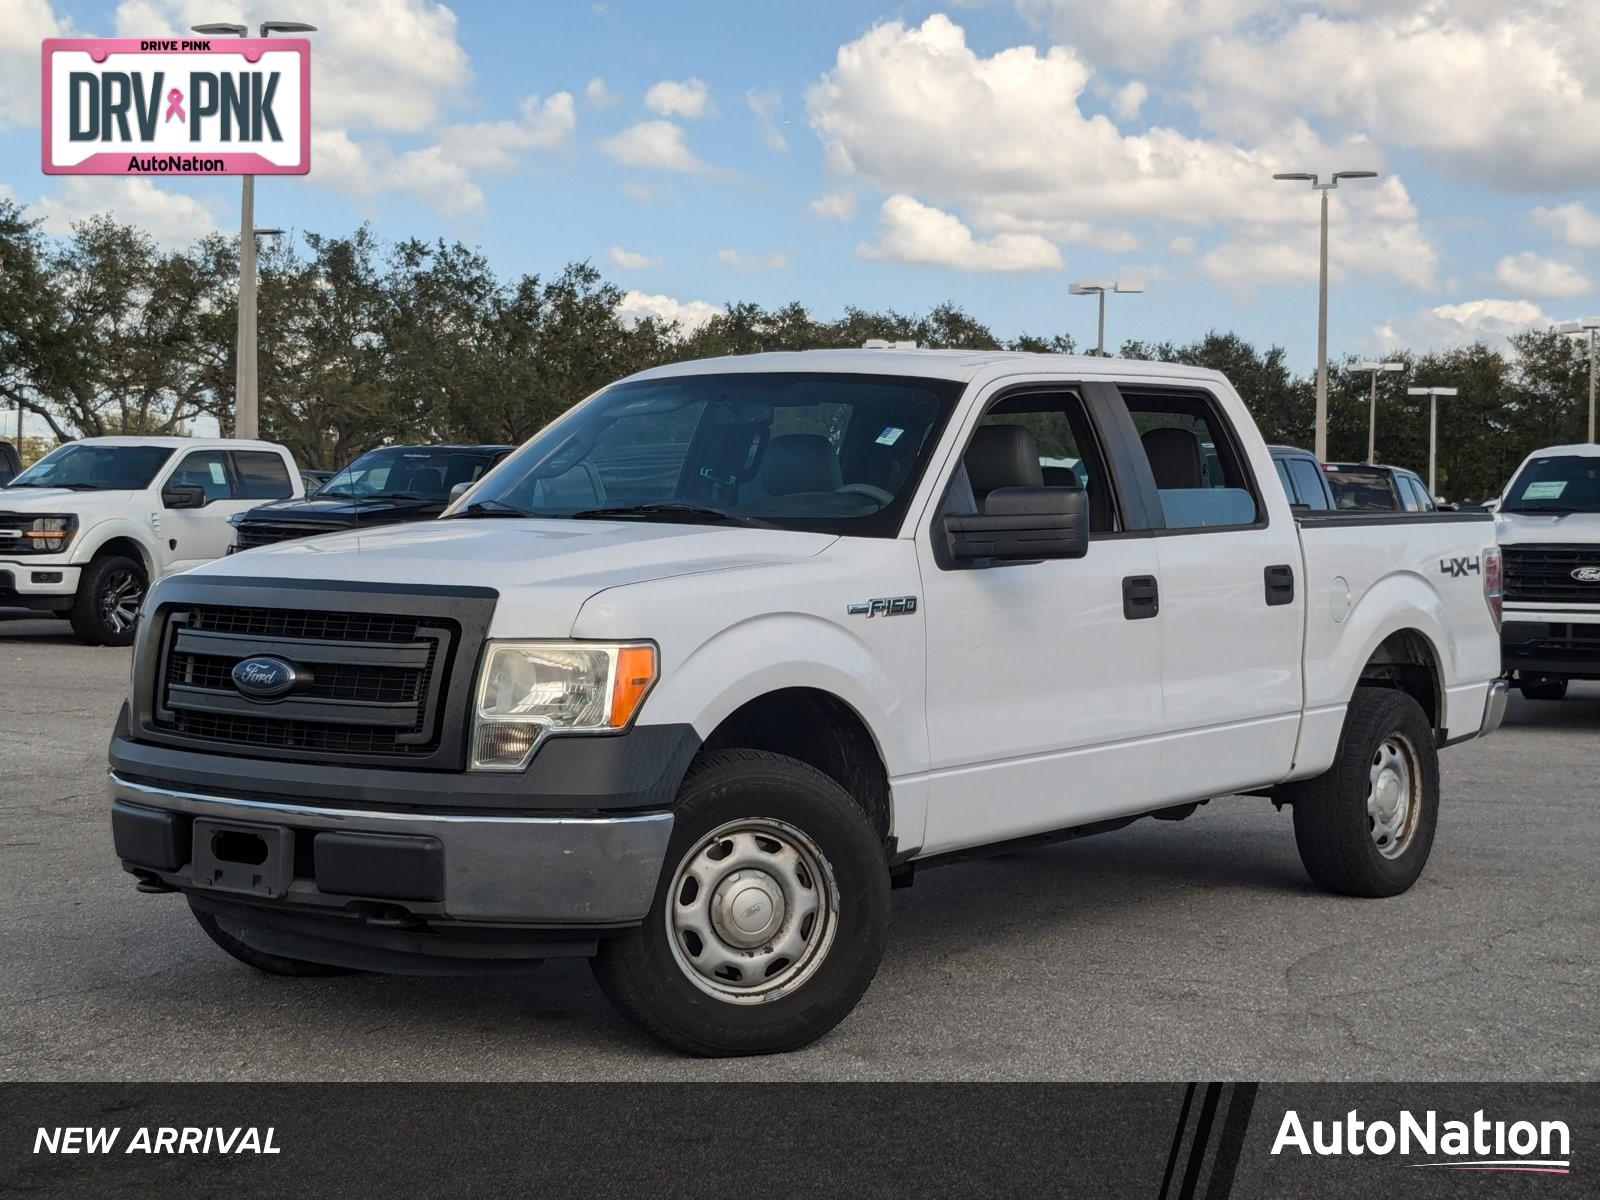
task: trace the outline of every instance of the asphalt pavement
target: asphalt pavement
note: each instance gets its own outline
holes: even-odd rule
[[[713,1063],[677,1057],[634,1031],[609,1008],[582,961],[555,962],[523,978],[487,980],[360,976],[304,980],[265,977],[226,956],[199,932],[180,897],[139,895],[113,856],[104,788],[105,742],[128,681],[128,650],[78,646],[64,622],[0,616],[0,1080],[766,1080],[1596,1080],[1600,1066],[1600,685],[1580,685],[1561,703],[1513,701],[1506,727],[1493,738],[1444,751],[1442,820],[1428,871],[1408,895],[1383,902],[1336,898],[1314,892],[1297,861],[1289,814],[1253,798],[1222,798],[1183,823],[1148,822],[1073,843],[928,871],[895,897],[889,948],[876,981],[855,1013],[821,1043],[793,1055]]]

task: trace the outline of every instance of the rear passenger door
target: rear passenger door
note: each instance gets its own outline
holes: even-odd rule
[[[1161,770],[1174,799],[1207,797],[1276,780],[1289,771],[1297,738],[1301,709],[1305,592],[1298,533],[1264,447],[1247,454],[1222,396],[1203,387],[1119,387],[1140,452],[1136,457],[1140,482],[1162,527],[1154,535],[1163,639],[1162,666],[1165,734]]]

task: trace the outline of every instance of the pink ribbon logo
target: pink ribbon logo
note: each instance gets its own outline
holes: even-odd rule
[[[175,117],[181,121],[187,120],[182,106],[183,94],[180,89],[174,88],[168,94],[169,105],[164,119],[167,123]]]

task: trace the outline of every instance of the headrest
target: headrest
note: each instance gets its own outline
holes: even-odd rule
[[[1158,489],[1174,489],[1197,488],[1205,486],[1202,452],[1198,438],[1188,430],[1174,427],[1165,427],[1147,431],[1141,438]]]
[[[772,438],[767,447],[761,470],[761,485],[769,495],[775,496],[806,492],[832,492],[843,485],[841,465],[829,439],[819,434],[791,434]]]
[[[1036,439],[1030,431],[1021,426],[1000,424],[979,427],[963,459],[974,495],[980,502],[989,492],[1002,487],[1027,486],[1042,486],[1043,480]]]

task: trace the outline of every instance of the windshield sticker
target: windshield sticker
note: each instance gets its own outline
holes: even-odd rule
[[[905,431],[901,427],[886,426],[876,439],[876,444],[891,446],[895,444]]]
[[[1520,497],[1524,500],[1545,500],[1558,499],[1563,493],[1567,485],[1567,481],[1542,481],[1530,483]]]

